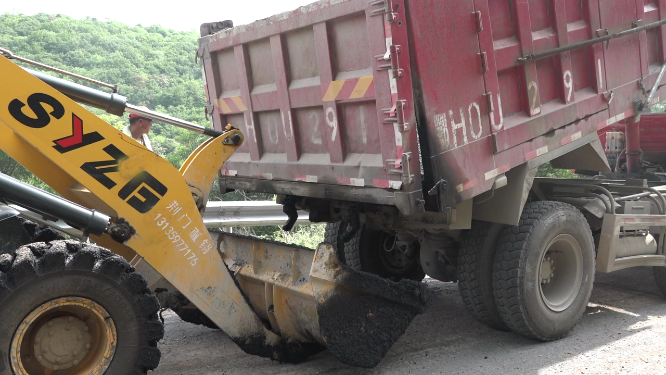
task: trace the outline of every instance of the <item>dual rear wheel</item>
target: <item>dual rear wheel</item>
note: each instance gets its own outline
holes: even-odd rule
[[[464,303],[477,320],[496,329],[512,330],[525,336],[546,341],[559,339],[567,334],[582,317],[590,297],[594,280],[595,264],[595,249],[591,231],[585,217],[574,207],[565,203],[544,201],[526,204],[517,227],[479,222],[474,223],[472,229],[464,233],[459,258],[459,286]]]
[[[338,250],[339,257],[347,266],[356,271],[362,271],[374,274],[384,278],[395,280],[408,279],[416,281],[424,280],[425,274],[419,263],[418,242],[410,244],[411,248],[400,247],[396,233],[369,229],[362,225],[349,241],[345,243],[342,251]],[[324,242],[330,243],[337,248],[338,240],[343,231],[339,222],[327,224]]]

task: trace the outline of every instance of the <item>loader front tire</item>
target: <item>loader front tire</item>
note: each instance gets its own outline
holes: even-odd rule
[[[518,225],[505,228],[499,240],[493,272],[493,289],[498,311],[505,324],[515,332],[534,339],[545,341],[555,340],[565,336],[582,317],[591,295],[595,272],[595,247],[590,227],[582,213],[573,206],[560,202],[540,201],[526,204]]]
[[[23,246],[11,254],[0,254],[0,372],[21,375],[43,374],[53,372],[64,375],[96,373],[142,375],[158,366],[160,354],[157,344],[164,334],[164,327],[158,320],[159,302],[151,294],[144,277],[139,274],[122,258],[101,247],[74,241],[54,241],[49,243],[35,243]]]

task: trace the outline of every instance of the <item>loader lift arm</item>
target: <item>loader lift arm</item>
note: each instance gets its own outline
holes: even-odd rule
[[[109,215],[112,223],[123,217],[137,232],[122,245],[105,233],[92,239],[129,260],[136,253],[191,301],[246,352],[282,361],[297,361],[325,347],[346,364],[368,367],[375,366],[416,315],[422,312],[428,299],[424,285],[407,281],[397,283],[353,271],[341,264],[329,245],[321,244],[315,254],[284,245],[217,234],[214,239],[205,227],[200,212],[207,200],[212,183],[225,161],[243,142],[243,133],[230,127],[223,132],[206,130],[200,132],[213,136],[194,151],[179,170],[74,102],[69,96],[87,104],[94,104],[89,95],[73,92],[77,85],[30,73],[0,56],[0,87],[11,88],[0,92],[0,148],[60,194],[64,199]],[[146,116],[182,125],[182,121],[152,113],[141,113]],[[261,313],[262,309],[277,312],[272,317]],[[48,85],[45,81],[65,91],[68,96]],[[125,103],[125,111],[139,110]],[[369,354],[355,355],[364,348]],[[347,322],[352,328],[339,326]]]

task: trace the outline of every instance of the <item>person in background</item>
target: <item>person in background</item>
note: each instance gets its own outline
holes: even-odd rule
[[[152,151],[151,143],[148,135],[152,126],[152,120],[135,114],[130,114],[129,119],[129,125],[123,129],[123,133],[131,137],[144,146],[148,149]],[[140,106],[141,109],[150,110],[144,106]]]

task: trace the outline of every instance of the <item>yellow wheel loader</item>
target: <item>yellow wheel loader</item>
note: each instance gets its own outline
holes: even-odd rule
[[[248,353],[283,361],[297,361],[326,348],[346,365],[374,367],[416,316],[424,310],[428,297],[424,285],[411,281],[395,282],[352,270],[341,263],[333,246],[322,242],[315,251],[298,247],[208,231],[201,220],[211,187],[225,161],[243,142],[243,133],[233,128],[213,130],[128,104],[125,98],[20,67],[10,59],[21,59],[2,49],[0,60],[0,149],[36,175],[59,194],[55,196],[0,173],[0,374],[142,374],[158,366],[160,354],[157,344],[164,332],[157,315],[160,305],[154,292],[159,284],[181,294]],[[200,132],[211,137],[194,151],[179,170],[166,161],[76,103],[100,108],[118,116],[128,112]],[[10,203],[40,214],[45,220],[61,220],[82,231],[88,241],[60,240],[42,242],[23,227],[24,222]]]

